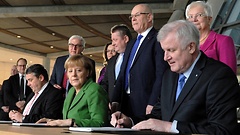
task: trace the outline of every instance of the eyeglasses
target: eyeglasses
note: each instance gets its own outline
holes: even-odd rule
[[[187,19],[191,19],[200,18],[206,17],[207,15],[203,13],[198,13],[194,15],[191,14],[187,16]]]
[[[75,44],[69,43],[68,45],[73,48],[73,47],[77,47],[80,48],[84,46],[80,44],[73,45]]]
[[[106,50],[107,53],[111,53],[109,52],[113,53],[116,51],[114,50]]]
[[[18,65],[16,66],[22,67],[26,67],[26,65]]]
[[[148,14],[150,13],[145,13],[139,12],[134,15],[130,15],[129,18],[131,21],[134,16],[135,18],[143,14]]]

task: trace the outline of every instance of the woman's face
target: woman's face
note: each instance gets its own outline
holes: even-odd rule
[[[199,5],[197,5],[192,7],[191,7],[188,12],[187,15],[188,16],[187,19],[195,24],[196,27],[201,31],[208,30],[210,27],[211,21],[212,19],[213,18],[206,15],[203,7]]]
[[[108,46],[106,52],[107,50],[107,56],[108,60],[112,57],[116,55],[115,48],[115,46],[111,44],[111,45]]]
[[[71,66],[73,67],[69,67],[67,70],[67,75],[69,79],[71,85],[76,89],[81,89],[84,83],[88,80],[89,72],[90,71],[86,70],[83,66]]]

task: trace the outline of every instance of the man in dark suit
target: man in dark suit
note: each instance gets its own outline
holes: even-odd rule
[[[134,126],[133,129],[149,129],[158,131],[171,132],[183,134],[213,134],[218,135],[239,134],[239,130],[237,127],[237,119],[236,108],[240,106],[240,88],[234,72],[226,65],[213,59],[207,57],[203,52],[199,50],[199,34],[198,30],[193,23],[183,20],[180,20],[164,25],[159,32],[158,38],[165,53],[164,60],[166,60],[170,66],[170,70],[166,70],[163,77],[161,95],[160,100],[154,107],[151,114],[147,117],[153,117],[153,119],[149,119],[141,122]],[[125,122],[117,121],[120,124],[131,124],[129,119],[122,115],[122,119],[124,117]],[[112,125],[116,121],[116,116],[120,114],[119,112],[113,115]],[[179,80],[180,76],[184,76],[185,79]],[[183,81],[182,88],[179,88],[181,84],[181,81]]]
[[[163,59],[163,52],[157,41],[156,37],[157,33],[153,26],[153,14],[151,8],[146,4],[140,4],[135,6],[132,10],[130,18],[132,22],[132,26],[137,33],[142,36],[140,43],[136,50],[134,50],[135,44],[136,39],[131,40],[128,44],[125,51],[121,69],[119,76],[117,80],[114,92],[113,99],[113,105],[120,102],[120,110],[124,113],[130,116],[134,116],[136,120],[140,117],[144,116],[150,113],[154,105],[157,101],[160,95],[160,90],[162,78],[163,73],[167,67],[167,63]],[[132,62],[129,58],[133,58]],[[134,51],[135,55],[133,53]]]
[[[9,87],[8,80],[4,80],[2,84],[2,86],[0,92],[0,120],[10,120],[8,116],[9,108],[9,107],[6,103],[6,97],[4,97],[4,93]]]
[[[132,36],[130,31],[126,25],[120,24],[121,25],[116,25],[111,28],[111,32],[112,45],[116,46],[115,47],[115,50],[118,54],[114,56],[109,60],[107,65],[106,68],[106,72],[104,76],[104,78],[101,84],[101,85],[108,93],[110,101],[111,104],[112,100],[112,97],[114,89],[115,83],[117,79],[121,66],[122,63],[125,50],[126,47],[128,42],[132,39]],[[115,111],[113,110],[112,110],[113,112]]]
[[[22,113],[19,112],[15,110],[10,110],[9,115],[10,119],[17,122],[25,122],[29,123],[35,122],[42,118],[59,119],[63,118],[62,117],[63,100],[62,92],[52,86],[53,85],[48,82],[48,74],[46,70],[42,65],[38,64],[34,64],[27,69],[26,74],[26,79],[28,80],[28,84],[31,88],[33,92],[26,101],[26,103]]]
[[[32,93],[32,92],[31,88],[27,86],[27,83],[25,73],[27,62],[27,60],[23,58],[19,58],[17,62],[17,66],[18,74],[13,75],[9,77],[8,82],[9,84],[4,93],[4,97],[6,100],[6,104],[9,105],[9,110],[22,110],[25,103],[26,98]],[[20,86],[22,85],[21,83],[23,80],[23,87]]]
[[[71,88],[71,84],[69,82],[65,82],[65,77],[67,81],[68,80],[65,75],[65,71],[64,66],[65,62],[67,59],[69,57],[76,54],[81,54],[85,47],[85,41],[82,36],[76,35],[74,35],[70,37],[68,41],[68,45],[69,55],[61,56],[57,58],[53,69],[51,77],[50,82],[54,87],[60,90],[62,90],[63,94],[67,94],[68,90]],[[95,82],[96,79],[96,72],[94,71],[92,77]],[[91,60],[95,70],[95,68],[95,61],[89,58]]]

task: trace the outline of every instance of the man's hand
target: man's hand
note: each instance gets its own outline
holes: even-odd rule
[[[144,121],[143,121],[139,123],[132,127],[132,129],[142,130],[143,129],[150,129],[154,131],[169,132],[170,132],[172,124],[172,122],[170,122],[154,119],[149,119]]]
[[[14,110],[11,110],[9,113],[9,118],[13,121],[18,122],[22,122],[23,115],[19,112]]]
[[[146,110],[146,115],[150,114],[153,108],[153,106],[151,105],[147,105]]]
[[[9,106],[2,106],[1,108],[4,112],[8,113],[9,111]]]
[[[23,110],[25,103],[25,101],[18,101],[17,103],[16,101],[16,106],[21,110]]]
[[[117,128],[130,127],[132,126],[132,122],[130,118],[118,111],[112,114],[111,122],[110,120],[111,125],[112,125]]]
[[[63,88],[59,85],[57,84],[52,85],[56,88],[60,90],[61,89]]]

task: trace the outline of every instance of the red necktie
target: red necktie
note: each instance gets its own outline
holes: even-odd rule
[[[66,89],[68,79],[67,74],[67,72],[65,72],[64,75],[62,85],[63,88]]]

